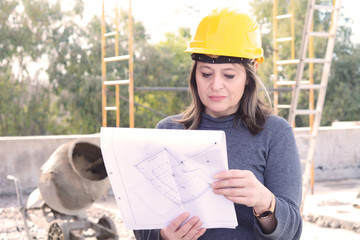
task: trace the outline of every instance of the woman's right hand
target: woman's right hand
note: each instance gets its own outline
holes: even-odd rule
[[[202,223],[198,217],[193,217],[190,219],[185,223],[184,223],[189,217],[190,215],[187,211],[176,218],[165,228],[161,229],[160,233],[161,239],[168,240],[179,240],[177,239],[195,240],[197,239],[205,233],[206,229],[207,228],[201,228],[202,224]]]

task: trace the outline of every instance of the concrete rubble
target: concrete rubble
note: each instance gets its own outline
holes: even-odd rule
[[[351,232],[357,233],[356,239],[360,239],[360,179],[348,179],[350,180],[331,181],[316,183],[314,189],[314,195],[309,194],[306,198],[303,215],[304,221],[312,223],[325,228],[340,229],[347,230]]]
[[[360,239],[360,200],[359,196],[360,188],[360,179],[352,179],[337,181],[315,183],[315,195],[308,194],[304,207],[304,227],[301,240],[334,239],[339,239],[356,240]],[[5,240],[26,239],[23,227],[23,221],[17,205],[16,195],[0,196],[0,240]],[[133,240],[135,239],[131,230],[127,230],[122,220],[120,212],[117,207],[114,197],[110,195],[105,198],[101,198],[90,207],[87,211],[87,215],[89,219],[95,221],[103,215],[107,215],[113,219],[116,225],[119,238],[123,240]],[[47,230],[33,224],[29,220],[30,233],[33,239],[46,239]]]
[[[23,219],[19,208],[17,203],[17,199],[16,195],[10,195],[6,196],[0,196],[0,240],[26,240],[26,232],[25,234]],[[86,210],[87,217],[91,221],[98,222],[96,221],[104,215],[110,217],[114,221],[119,239],[124,240],[134,240],[132,231],[127,230],[121,218],[121,216],[117,210],[115,200],[111,200],[112,196],[108,196],[107,200],[101,199]],[[47,230],[43,227],[37,225],[30,221],[27,221],[31,238],[33,240],[37,239],[39,240],[43,240],[47,239]],[[96,240],[95,236],[94,238],[85,238],[91,240]],[[91,230],[87,230],[90,232],[84,232],[91,235]],[[27,196],[24,196],[25,201]]]

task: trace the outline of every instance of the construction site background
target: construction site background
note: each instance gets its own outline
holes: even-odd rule
[[[359,239],[360,229],[359,211],[360,207],[360,151],[359,146],[360,126],[359,122],[348,122],[346,123],[334,123],[332,127],[321,127],[317,136],[317,141],[314,159],[315,191],[311,196],[307,194],[303,213],[305,224],[304,233],[302,239],[337,239],[341,237],[347,239]],[[99,145],[99,134],[89,135],[69,135],[47,136],[15,137],[0,137],[0,151],[2,155],[0,159],[0,219],[10,219],[15,205],[15,189],[5,176],[11,175],[16,176],[20,181],[25,196],[37,187],[40,168],[58,146],[72,140],[81,140]],[[295,134],[300,155],[305,156],[310,145],[308,141],[310,128],[295,128]],[[95,208],[110,210],[115,212],[116,217],[121,223],[121,215],[112,196],[96,203]],[[328,232],[326,235],[308,223],[315,223],[320,226],[346,230],[352,232]],[[123,59],[129,59],[129,75],[133,76],[132,63],[132,44],[129,39],[129,55]],[[0,239],[16,239],[20,237],[8,238],[5,222],[0,222],[0,225],[4,225],[0,230]],[[129,98],[131,103],[134,88],[132,80],[120,81],[122,84],[130,84]],[[129,107],[130,127],[134,126],[133,108]],[[346,104],[336,109],[341,113],[346,112]],[[355,92],[357,88],[351,88],[349,94],[342,94],[342,96],[349,96]],[[80,129],[74,123],[78,121],[81,127],[85,125],[77,120],[71,125],[74,129]],[[103,110],[103,126],[106,125],[106,112]],[[119,113],[117,111],[116,126],[119,126]],[[134,239],[129,232],[124,239]],[[44,124],[39,124],[41,130],[45,133]],[[119,97],[118,88],[115,95],[118,101]],[[327,107],[334,108],[335,104],[328,104]],[[6,206],[10,206],[12,211],[8,212]],[[107,195],[113,196],[110,188]],[[3,127],[2,131],[8,131],[8,127]],[[92,117],[85,117],[95,123]],[[121,231],[127,231],[121,224]],[[6,119],[10,122],[23,122]],[[107,72],[103,71],[103,80]],[[335,99],[328,93],[329,99]],[[115,109],[119,110],[119,101]],[[116,34],[115,43],[119,42]],[[58,123],[54,129],[59,129]],[[277,101],[274,106],[279,106]],[[130,31],[129,36],[134,35]],[[76,110],[80,107],[76,104]],[[10,220],[7,224],[13,224]],[[21,233],[21,227],[17,230]],[[339,95],[335,94],[336,100]],[[104,63],[106,58],[102,57]],[[13,129],[20,129],[18,126]],[[109,109],[113,110],[114,106]],[[95,131],[99,128],[95,127]]]
[[[359,122],[346,122],[344,123],[334,123],[332,127],[321,127],[319,132],[317,150],[315,156],[315,191],[313,195],[309,194],[306,198],[303,215],[304,219],[304,229],[301,239],[337,239],[341,238],[349,240],[360,238],[360,207],[360,150],[359,146],[360,126]],[[0,152],[3,153],[0,157],[0,219],[2,219],[0,223],[0,239],[21,239],[24,235],[20,213],[14,186],[6,177],[10,174],[16,176],[19,180],[23,189],[24,199],[28,198],[28,194],[36,188],[42,164],[46,162],[55,149],[67,142],[74,140],[85,141],[96,145],[100,144],[100,134],[85,135],[40,136],[26,137],[0,137]],[[123,239],[134,239],[131,230],[127,230],[125,226],[111,190],[110,190],[88,210],[90,218],[102,211],[109,213],[116,222],[117,230]],[[296,129],[295,134],[300,154],[306,147],[306,142],[302,139],[309,131],[305,128]],[[46,229],[42,229],[30,222],[30,231],[38,237],[46,233]]]
[[[9,174],[18,178],[22,185],[23,191],[29,193],[36,188],[40,172],[40,168],[47,160],[57,147],[64,143],[77,139],[89,142],[99,146],[100,142],[100,134],[91,134],[89,135],[67,135],[45,136],[13,137],[0,137],[0,175],[0,194],[14,194],[15,190],[6,177]],[[318,138],[318,143],[315,154],[315,181],[319,182],[348,179],[360,179],[360,150],[359,146],[360,140],[360,124],[355,122],[351,123],[343,124],[338,123],[331,127],[320,127]],[[295,135],[300,155],[306,153],[307,146],[306,135],[310,133],[307,128],[296,128]]]

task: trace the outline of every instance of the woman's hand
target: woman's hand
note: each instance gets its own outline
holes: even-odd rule
[[[214,182],[212,186],[214,193],[218,194],[223,195],[228,199],[235,203],[242,204],[252,208],[258,213],[270,207],[272,198],[272,193],[260,182],[258,180],[252,172],[247,170],[228,170],[216,174],[215,177],[218,181]]]
[[[203,235],[206,230],[205,228],[201,228],[202,224],[202,223],[198,217],[193,217],[190,219],[185,223],[184,222],[189,218],[190,214],[186,212],[185,212],[171,222],[167,228],[161,229],[160,234],[162,239],[169,240],[185,239],[188,240],[198,239],[199,237]]]

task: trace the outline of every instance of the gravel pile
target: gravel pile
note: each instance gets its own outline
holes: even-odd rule
[[[0,196],[0,240],[26,240],[26,233],[24,229],[24,222],[19,207],[16,207],[17,203],[16,196]],[[112,212],[102,208],[101,209],[94,206],[91,206],[87,211],[87,216],[90,221],[97,223],[99,219],[104,215],[111,218],[114,222],[116,227],[119,239],[124,240],[132,240],[136,239],[133,236],[132,231],[127,230],[121,218],[116,214]],[[27,221],[31,238],[32,239],[46,240],[48,230],[42,227],[37,225],[30,221]],[[85,239],[97,239],[94,237],[90,238]],[[91,234],[91,231],[86,232]]]

